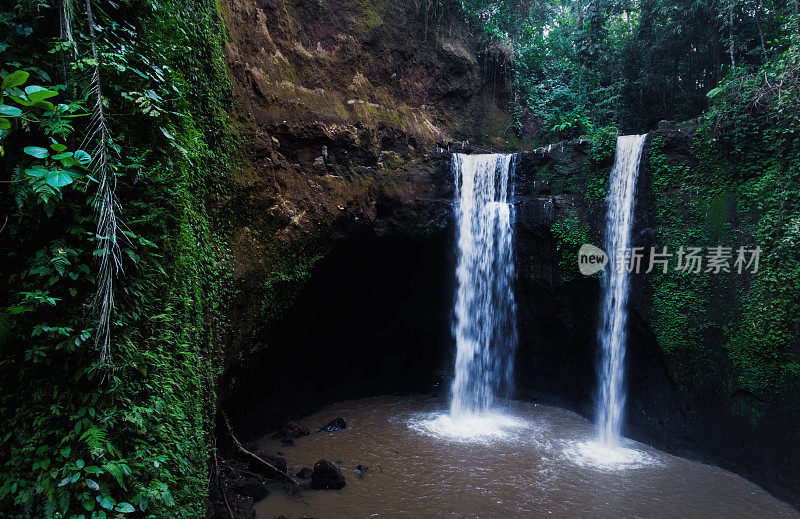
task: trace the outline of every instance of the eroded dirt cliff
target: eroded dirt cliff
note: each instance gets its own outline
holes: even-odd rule
[[[374,229],[379,233],[397,223],[392,221],[394,207],[415,205],[420,199],[436,199],[441,193],[440,179],[431,178],[427,162],[436,149],[457,141],[506,145],[511,138],[504,70],[494,61],[481,58],[480,47],[458,13],[435,12],[433,3],[400,1],[358,2],[350,0],[226,0],[225,7],[229,37],[226,58],[234,88],[247,166],[237,177],[245,193],[243,202],[253,220],[242,227],[269,228],[280,240],[290,240],[325,222],[336,221],[339,234],[347,234],[353,226]],[[419,204],[400,226],[420,230],[437,218]],[[259,252],[259,244],[244,229],[236,238],[240,261]],[[240,272],[247,271],[256,260],[239,262]]]
[[[437,353],[447,341],[448,257],[453,187],[447,150],[482,146],[502,149],[516,145],[509,106],[507,72],[501,63],[481,53],[481,46],[457,10],[437,11],[436,3],[395,1],[359,2],[351,0],[227,0],[222,4],[228,35],[225,57],[234,92],[241,161],[229,206],[237,282],[229,360],[222,392],[244,394],[241,384],[278,357],[290,364],[303,356],[332,360],[327,367],[335,367],[380,337],[392,344],[407,341],[431,345],[431,363],[416,363],[431,373],[420,376],[427,381],[442,363]],[[374,388],[392,389],[397,366],[387,366],[383,381]],[[369,362],[349,362],[339,368],[352,374],[354,365],[369,369]],[[363,327],[358,339],[336,331]],[[384,299],[378,300],[369,284],[385,287]],[[405,313],[409,316],[400,327],[388,317]],[[415,315],[428,325],[409,328]],[[316,371],[309,368],[304,379],[314,379]],[[312,397],[318,393],[312,389],[300,393]],[[268,394],[267,388],[259,388],[259,397]],[[298,296],[308,304],[294,305]],[[348,353],[338,349],[351,342]]]

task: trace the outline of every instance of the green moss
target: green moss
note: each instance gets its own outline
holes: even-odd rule
[[[365,34],[375,30],[383,24],[383,19],[382,14],[388,4],[385,0],[371,2],[360,2],[353,4],[353,10],[357,13],[353,15],[354,21],[353,27],[360,33]]]
[[[589,243],[589,236],[590,228],[588,224],[580,220],[576,212],[572,212],[564,218],[556,220],[552,227],[552,231],[557,241],[557,249],[560,254],[560,267],[564,281],[570,281],[574,279],[578,276],[578,251],[582,244]]]
[[[692,360],[680,364],[676,377],[693,380],[685,391],[693,393],[706,381],[721,380],[726,365],[733,365],[732,385],[712,388],[727,394],[742,390],[768,401],[798,385],[798,356],[793,346],[800,321],[800,260],[797,224],[800,220],[799,155],[793,136],[743,120],[735,132],[712,136],[712,125],[702,128],[692,141],[691,158],[686,161],[670,161],[659,138],[652,139],[649,150],[659,232],[657,244],[675,251],[680,246],[758,246],[764,251],[757,274],[657,274],[653,281],[653,323],[660,346],[671,356],[681,355]],[[755,425],[761,415],[748,404],[739,403],[730,411]],[[709,351],[717,351],[725,358],[709,363],[700,362]]]

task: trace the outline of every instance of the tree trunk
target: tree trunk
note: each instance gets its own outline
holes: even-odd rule
[[[759,11],[763,5],[760,0],[755,10],[755,18],[757,26],[759,33],[762,51],[762,58],[765,65],[767,61],[767,57],[764,38],[763,31],[760,22]]]
[[[736,66],[734,51],[734,45],[733,22],[733,2],[731,2],[729,10],[729,48],[731,64],[735,72]]]

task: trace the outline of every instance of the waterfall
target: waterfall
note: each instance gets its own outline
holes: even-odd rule
[[[598,338],[601,346],[600,385],[598,407],[598,427],[601,444],[613,447],[619,444],[625,398],[623,383],[625,350],[627,333],[627,306],[630,278],[628,269],[620,265],[624,259],[619,254],[630,248],[635,201],[635,187],[638,175],[639,164],[646,135],[618,136],[615,162],[611,172],[604,248],[609,258],[608,266],[601,282],[600,324]]]
[[[517,345],[516,310],[512,285],[514,276],[513,253],[513,155],[493,154],[477,155],[453,154],[452,167],[457,193],[455,212],[458,231],[457,290],[452,328],[456,343],[455,375],[451,389],[450,415],[454,417],[484,413],[492,408],[495,398],[509,396],[512,388],[513,356]]]

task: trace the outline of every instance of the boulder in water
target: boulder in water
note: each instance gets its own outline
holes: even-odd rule
[[[345,485],[345,479],[340,469],[330,462],[322,458],[315,464],[311,478],[311,489],[342,489]]]
[[[295,421],[290,421],[283,425],[280,430],[275,433],[272,438],[275,439],[296,439],[305,436],[309,434],[309,430],[305,427]]]
[[[319,431],[324,432],[333,432],[341,430],[347,428],[347,425],[344,419],[340,417],[337,417],[329,422],[329,423],[320,429]]]

